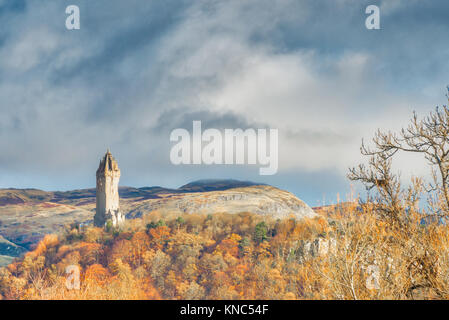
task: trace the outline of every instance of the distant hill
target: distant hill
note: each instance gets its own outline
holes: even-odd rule
[[[258,185],[263,185],[265,184],[256,183],[248,181],[242,181],[230,179],[223,180],[221,179],[208,179],[204,180],[200,180],[192,182],[182,186],[178,190],[189,192],[198,192],[221,191],[230,189],[246,187]]]
[[[189,183],[182,186],[178,189],[173,189],[156,186],[152,187],[145,187],[137,188],[124,186],[119,188],[120,198],[126,199],[131,198],[144,198],[148,199],[155,198],[159,198],[159,194],[170,194],[183,193],[198,192],[221,191],[236,188],[260,185],[264,184],[247,181],[242,181],[230,179],[210,179],[206,180],[200,180]],[[58,203],[68,203],[75,204],[77,200],[94,201],[96,196],[96,192],[95,188],[81,189],[66,191],[44,191],[36,189],[18,189],[12,188],[10,189],[0,189],[0,206],[31,203],[37,203],[47,201]]]
[[[19,246],[4,238],[0,235],[0,268],[2,265],[6,265],[12,262],[13,259],[20,256],[27,251],[25,248]]]
[[[35,189],[0,189],[0,206],[15,204],[23,204],[23,203],[36,201],[39,202],[43,201],[47,201],[53,198],[53,193]]]
[[[23,253],[27,251],[25,248],[19,246],[4,238],[0,235],[0,255],[6,256],[17,257],[23,254]]]

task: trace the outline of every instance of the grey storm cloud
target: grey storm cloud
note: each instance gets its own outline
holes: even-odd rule
[[[250,123],[247,119],[232,112],[226,112],[220,113],[207,110],[198,110],[194,111],[184,108],[176,108],[174,109],[166,110],[162,112],[156,122],[156,126],[151,129],[155,133],[162,133],[166,134],[177,128],[183,128],[191,130],[193,121],[201,120],[202,129],[213,128],[219,129],[236,128],[240,128],[244,130],[248,128],[269,128],[270,125],[258,123]]]
[[[123,171],[122,184],[176,186],[198,178],[225,177],[260,180],[253,169],[237,167],[173,167],[169,161],[169,131],[175,128],[191,128],[192,120],[202,120],[204,127],[225,128],[271,127],[280,129],[280,165],[278,175],[261,182],[274,183],[308,199],[321,198],[323,192],[333,194],[344,189],[346,167],[357,161],[361,137],[370,137],[377,127],[394,128],[408,119],[412,110],[423,112],[442,102],[447,78],[449,49],[447,45],[449,1],[392,0],[388,1],[315,0],[147,1],[86,0],[62,1],[0,0],[0,187],[34,187],[46,189],[67,189],[91,186],[98,160],[107,147],[111,148]],[[381,8],[381,31],[365,29],[365,7],[375,3]],[[71,31],[65,29],[65,6],[77,4],[81,12],[81,30]]]

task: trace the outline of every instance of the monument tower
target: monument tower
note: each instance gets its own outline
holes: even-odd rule
[[[117,162],[108,149],[99,166],[96,172],[96,213],[94,217],[94,225],[98,227],[104,227],[110,220],[113,227],[118,227],[126,220],[120,210],[119,203],[119,198],[118,187],[120,176],[120,171]]]

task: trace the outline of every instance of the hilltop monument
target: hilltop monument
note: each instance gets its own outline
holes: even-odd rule
[[[94,217],[94,225],[98,227],[105,227],[108,223],[109,220],[114,228],[122,225],[125,219],[124,215],[121,213],[119,205],[119,198],[118,187],[120,176],[120,171],[117,162],[108,149],[99,166],[96,172],[96,213]]]

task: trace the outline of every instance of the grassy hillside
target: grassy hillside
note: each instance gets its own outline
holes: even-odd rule
[[[11,242],[4,238],[0,235],[0,267],[10,264],[15,257],[19,257],[24,254],[27,250],[26,249],[15,244]]]
[[[19,246],[4,238],[0,235],[0,255],[8,256],[17,257],[21,255],[27,251],[26,249]]]
[[[0,255],[0,268],[4,266],[6,266],[12,263],[15,258],[15,257],[3,255]]]
[[[10,205],[15,204],[23,204],[29,202],[38,202],[49,201],[54,195],[50,192],[46,192],[41,190],[33,189],[0,189],[0,206]]]

